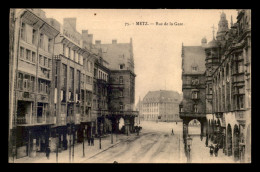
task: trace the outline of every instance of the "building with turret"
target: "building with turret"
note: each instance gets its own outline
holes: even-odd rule
[[[212,143],[219,144],[220,147],[227,156],[233,156],[235,161],[246,162],[251,162],[251,10],[238,10],[237,21],[238,22],[234,23],[231,15],[230,29],[224,12],[221,13],[216,38],[213,25],[213,38],[208,44],[204,37],[201,42],[202,46],[196,48],[201,50],[194,51],[194,54],[190,54],[193,48],[182,47],[182,64],[183,68],[182,76],[183,82],[182,86],[184,97],[180,105],[180,117],[189,121],[196,117],[201,123],[201,135],[206,134],[206,140],[210,140]],[[203,99],[201,106],[205,108],[200,110],[199,116],[194,112],[198,109],[194,108],[192,113],[192,104],[196,104],[195,100],[193,94],[194,87],[192,83],[194,75],[189,74],[189,69],[196,69],[196,64],[191,61],[195,61],[201,65],[205,65],[199,76],[203,82],[198,92],[203,93],[203,97],[199,96],[199,99]],[[184,138],[187,134],[188,128],[184,124]]]

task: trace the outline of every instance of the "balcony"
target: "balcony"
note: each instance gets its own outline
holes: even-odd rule
[[[31,117],[17,117],[17,121],[16,119],[17,125],[22,126],[38,125],[52,124],[56,124],[56,117],[51,116],[49,117],[38,117],[35,116]]]
[[[245,113],[242,111],[236,111],[235,113],[235,117],[237,121],[241,123],[245,123],[246,122]]]
[[[191,112],[190,113],[186,112],[179,112],[180,119],[181,118],[193,117],[192,118],[196,117],[194,118],[199,117],[206,117],[206,114],[201,113],[197,113]]]
[[[139,115],[139,111],[113,111],[109,112],[111,115],[115,115],[128,116],[138,116]]]

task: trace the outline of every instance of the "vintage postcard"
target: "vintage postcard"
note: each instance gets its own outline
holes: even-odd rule
[[[9,133],[8,137],[9,163],[175,163],[251,163],[251,9],[245,9],[54,9],[18,9],[11,8],[9,16]]]

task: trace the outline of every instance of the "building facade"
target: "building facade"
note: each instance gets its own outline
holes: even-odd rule
[[[221,12],[216,39],[215,38],[213,29],[213,40],[208,43],[204,37],[202,40],[201,52],[196,51],[191,57],[190,62],[194,59],[198,61],[199,58],[195,58],[197,56],[204,58],[198,63],[205,64],[204,68],[200,75],[203,84],[199,92],[204,92],[201,98],[203,103],[201,107],[206,107],[200,111],[202,111],[202,116],[205,120],[201,128],[202,134],[206,133],[206,140],[210,139],[214,143],[219,145],[227,156],[233,156],[235,161],[246,162],[251,162],[251,10],[238,10],[237,22],[233,24],[232,15],[229,29],[225,12]],[[191,104],[187,100],[187,95],[192,95],[193,98],[192,90],[186,94],[186,81],[183,79],[183,93],[184,97],[183,101],[180,105],[180,115],[183,119],[188,109],[184,106],[192,108]],[[183,59],[183,63],[185,63],[185,47],[183,47],[182,57]],[[187,71],[184,67],[182,78],[184,78]],[[191,115],[195,118],[200,119],[199,116]],[[196,65],[190,65],[191,68]]]
[[[179,117],[179,105],[181,101],[181,97],[180,94],[174,91],[164,90],[160,90],[158,91],[149,91],[145,96],[141,102],[139,100],[139,104],[138,107],[140,107],[139,112],[141,115],[140,117],[144,120],[147,121],[160,121],[165,122],[182,121]],[[140,111],[142,112],[141,114]]]
[[[217,48],[220,49],[220,53],[218,57],[219,61],[219,65],[212,73],[213,86],[212,105],[212,114],[208,114],[207,118],[210,122],[210,129],[211,133],[217,131],[216,137],[222,135],[223,146],[225,154],[228,156],[233,156],[235,161],[246,162],[251,162],[251,10],[238,10],[237,22],[234,25],[231,17],[231,28],[227,28],[226,14],[222,12],[217,35]]]
[[[133,131],[134,125],[132,121],[138,114],[133,108],[134,101],[135,79],[132,47],[132,43],[128,44],[122,44],[124,52],[122,54],[120,44],[106,44],[101,46],[93,44],[93,34],[88,34],[88,30],[82,30],[82,33],[77,32],[76,25],[76,18],[64,18],[63,26],[55,19],[45,17],[45,12],[40,9],[11,9],[10,14],[10,30],[9,59],[10,59],[9,74],[9,157],[18,158],[26,156],[35,157],[41,152],[45,152],[48,147],[53,151],[60,151],[65,150],[78,143],[82,142],[84,138],[96,137],[112,131],[114,132],[118,131],[118,121],[121,117],[125,119],[125,128],[124,132],[128,133]],[[113,68],[119,65],[116,58],[120,59],[125,53],[128,57],[123,62],[126,68]],[[123,90],[123,94],[118,95],[119,90]],[[115,99],[111,98],[115,95],[119,96]],[[105,48],[109,55],[105,54]],[[122,77],[125,82],[121,82]]]
[[[52,113],[50,113],[52,92],[51,88],[52,70],[52,60],[54,49],[54,43],[59,31],[47,23],[47,20],[43,11],[39,10],[31,10],[15,9],[14,12],[15,19],[14,24],[15,29],[13,31],[13,48],[11,65],[13,69],[10,82],[14,84],[11,90],[9,90],[11,93],[9,108],[10,112],[10,129],[12,148],[12,156],[16,155],[17,158],[27,156],[36,156],[36,152],[41,152],[45,151],[45,148],[49,146],[50,130],[52,124],[54,124],[55,120]]]
[[[182,46],[182,87],[183,99],[180,105],[180,118],[183,119],[183,136],[185,139],[188,133],[188,128],[190,121],[197,119],[201,124],[201,135],[206,135],[206,117],[205,110],[206,106],[205,99],[206,94],[205,93],[205,84],[206,80],[205,75],[206,68],[205,67],[205,58],[206,60],[205,51],[205,46],[207,41],[204,37],[201,42],[201,46]]]

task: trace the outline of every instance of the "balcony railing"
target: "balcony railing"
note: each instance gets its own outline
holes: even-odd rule
[[[109,112],[110,114],[115,115],[130,116],[138,116],[139,115],[139,111],[113,111]]]
[[[38,117],[35,116],[31,117],[17,117],[17,120],[16,121],[18,125],[21,124],[26,124],[30,125],[37,124],[56,124],[56,117],[51,116],[49,117]]]

